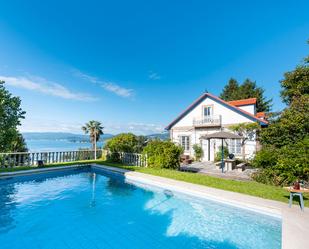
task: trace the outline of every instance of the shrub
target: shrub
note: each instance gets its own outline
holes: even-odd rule
[[[180,163],[180,156],[183,152],[183,149],[179,146],[169,141],[165,141],[153,140],[155,141],[150,141],[143,151],[143,155],[147,155],[148,161],[148,167],[159,168],[170,168],[175,169],[179,167]]]
[[[137,136],[131,133],[122,133],[108,140],[104,147],[104,149],[108,150],[113,153],[114,152],[140,153],[141,153],[146,144],[146,138],[142,136]]]
[[[193,147],[194,152],[195,156],[195,160],[200,161],[200,160],[203,156],[203,150],[201,146],[197,144],[194,144]]]
[[[262,151],[258,152],[253,162],[253,166],[262,168],[259,172],[253,175],[253,179],[259,182],[276,185],[287,185],[292,183],[296,180],[302,180],[308,182],[309,180],[309,160],[308,156],[309,146],[309,136],[303,140],[297,143],[292,145],[288,145],[281,148],[272,149],[268,148],[263,149]]]
[[[219,150],[216,154],[215,160],[216,162],[221,161],[222,157],[222,150],[221,145],[219,149]],[[229,154],[228,148],[225,146],[223,148],[224,154],[224,158],[227,158]]]

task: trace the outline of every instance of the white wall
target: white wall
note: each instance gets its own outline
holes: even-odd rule
[[[238,108],[239,108],[254,115],[256,115],[255,107],[256,106],[252,104],[252,105],[239,106]]]
[[[203,118],[202,113],[203,115],[203,109],[202,107],[206,105],[213,105],[213,114],[214,116],[221,115],[222,117],[222,123],[223,125],[228,124],[234,124],[246,122],[254,122],[242,115],[237,113],[213,100],[209,98],[206,98],[198,105],[172,127],[173,129],[179,127],[188,126],[192,126],[194,118],[201,119]]]

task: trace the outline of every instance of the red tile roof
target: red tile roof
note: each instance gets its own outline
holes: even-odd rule
[[[230,101],[228,101],[228,103],[234,106],[240,106],[249,105],[256,104],[257,100],[256,98],[247,98],[249,99],[245,99]]]
[[[251,98],[249,99],[243,99],[228,101],[228,103],[234,106],[250,105],[255,105],[256,103],[256,98]]]
[[[264,118],[262,119],[266,118],[266,116],[265,112],[258,112],[257,114],[256,112],[256,117],[259,118]]]

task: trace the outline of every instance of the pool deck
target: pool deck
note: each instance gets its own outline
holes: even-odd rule
[[[305,208],[304,212],[301,211],[299,206],[294,205],[290,209],[288,205],[288,199],[286,204],[281,202],[269,200],[238,193],[218,189],[190,183],[166,178],[122,169],[108,166],[97,165],[93,164],[96,167],[124,174],[128,182],[136,182],[142,184],[152,185],[158,187],[202,198],[214,200],[219,202],[238,207],[253,210],[257,212],[262,213],[281,218],[282,220],[282,249],[309,249],[309,208]],[[84,164],[79,166],[69,166],[50,168],[45,168],[21,171],[0,173],[0,177],[11,177],[15,175],[21,175],[67,169],[85,166]]]

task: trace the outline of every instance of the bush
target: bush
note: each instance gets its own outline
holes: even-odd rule
[[[146,144],[146,138],[142,136],[137,136],[131,133],[122,133],[108,140],[104,147],[104,149],[108,150],[113,153],[113,152],[140,153],[141,153]]]
[[[288,185],[292,183],[296,180],[309,181],[309,160],[308,156],[309,146],[309,136],[303,140],[297,143],[292,145],[288,145],[278,149],[279,148],[274,149],[266,148],[257,153],[256,157],[253,161],[253,166],[261,168],[259,172],[253,175],[253,179],[259,182],[276,185]]]
[[[180,156],[183,152],[182,148],[169,141],[163,141],[155,140],[150,142],[149,142],[147,146],[145,147],[143,151],[143,155],[147,155],[148,161],[148,167],[159,168],[170,168],[175,169],[179,167],[180,165]]]
[[[201,146],[197,144],[194,144],[193,147],[194,152],[195,156],[195,160],[197,161],[201,161],[200,160],[203,156],[203,150]]]
[[[216,153],[215,161],[217,162],[222,160],[222,149],[220,145],[219,151]],[[227,158],[229,154],[228,148],[225,146],[223,147],[224,153],[224,158]]]

